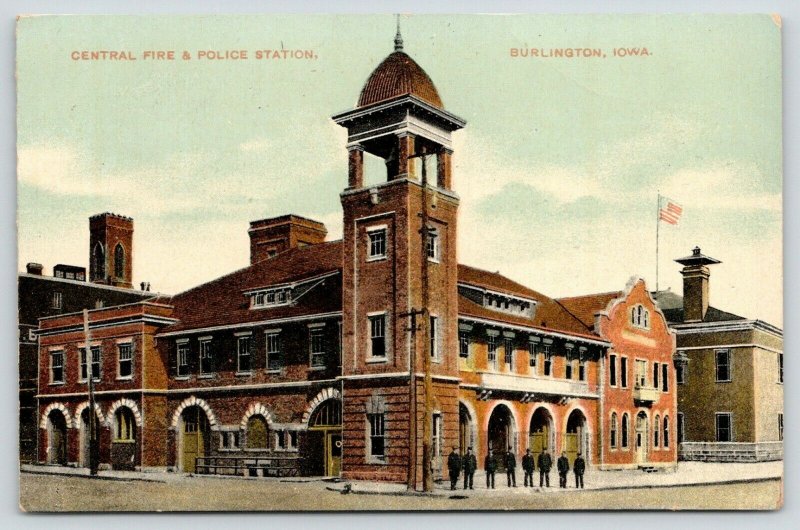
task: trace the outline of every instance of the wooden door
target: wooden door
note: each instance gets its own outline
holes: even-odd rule
[[[184,414],[184,426],[182,436],[182,466],[183,472],[195,473],[196,457],[204,457],[207,434],[205,427],[205,416],[198,410],[192,410]]]
[[[536,455],[540,454],[542,450],[547,446],[546,434],[544,431],[540,431],[534,433],[530,435],[529,440],[529,446],[533,454]]]
[[[647,460],[647,421],[646,417],[641,416],[637,417],[635,438],[636,458],[636,463],[645,463]]]
[[[67,436],[66,421],[61,413],[56,412],[51,414],[50,419],[50,439],[48,459],[50,463],[62,465],[66,465],[67,461],[67,453],[66,448]]]
[[[340,431],[326,434],[326,476],[339,476],[341,469],[342,441],[342,437]]]
[[[579,437],[578,433],[566,433],[565,436],[565,442],[564,451],[570,463],[571,468],[577,456],[579,445]]]

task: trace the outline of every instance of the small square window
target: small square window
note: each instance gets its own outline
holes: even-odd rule
[[[60,350],[58,351],[51,352],[51,383],[64,383],[64,352]]]
[[[52,293],[52,308],[55,309],[62,309],[62,293],[57,291],[56,291]]]

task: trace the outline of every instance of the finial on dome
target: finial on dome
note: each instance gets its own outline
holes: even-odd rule
[[[403,40],[401,35],[400,26],[400,16],[401,15],[397,14],[397,30],[394,42],[395,46],[394,47],[395,51],[403,51]]]

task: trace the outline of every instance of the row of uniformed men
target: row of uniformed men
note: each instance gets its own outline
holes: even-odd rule
[[[464,471],[463,489],[474,489],[473,484],[474,474],[477,468],[477,458],[472,452],[472,447],[468,447],[466,454],[462,457],[454,446],[448,458],[448,468],[451,485],[451,490],[455,490],[460,472]],[[534,486],[533,479],[533,472],[538,465],[540,477],[540,487],[550,487],[549,475],[552,465],[552,458],[546,448],[538,456],[535,466],[532,451],[528,449],[522,459],[522,467],[525,473],[524,478],[524,486]],[[497,459],[491,448],[484,460],[484,467],[486,474],[486,487],[495,489],[495,475],[498,465]],[[516,487],[516,457],[511,446],[504,456],[508,487]],[[559,475],[560,488],[566,488],[567,477],[570,467],[566,453],[562,452],[557,462],[557,468]],[[585,459],[578,453],[573,466],[576,488],[584,488],[583,476],[585,471]]]

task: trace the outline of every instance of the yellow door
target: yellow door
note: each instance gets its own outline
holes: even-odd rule
[[[326,433],[326,476],[339,476],[341,468],[342,442],[340,431],[335,433]]]
[[[195,415],[191,415],[194,417],[184,419],[182,466],[184,472],[195,472],[196,458],[204,456],[204,450],[205,442],[203,429],[199,428],[199,423]]]
[[[578,433],[566,433],[565,436],[565,443],[564,450],[569,461],[571,467],[577,455],[578,449]]]
[[[543,432],[537,432],[530,435],[529,440],[529,446],[533,454],[537,455],[541,453],[542,449],[546,447],[546,434]]]

